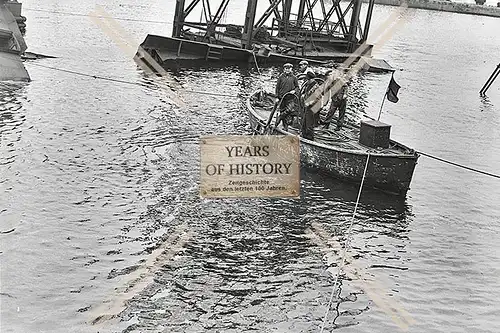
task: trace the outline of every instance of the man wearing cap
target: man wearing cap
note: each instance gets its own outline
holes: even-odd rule
[[[298,78],[299,80],[303,79],[306,81],[316,76],[314,72],[309,66],[309,64],[307,60],[303,60],[299,63],[299,67],[300,75],[299,73]]]
[[[310,68],[307,60],[302,60],[299,64],[299,69],[301,72],[298,76],[298,80],[303,80],[303,83],[301,83],[301,92],[303,95],[303,97],[306,101],[318,86],[318,82],[315,81],[316,73]],[[319,113],[314,113],[309,106],[304,106],[304,112],[302,116],[302,126],[301,131],[303,137],[310,140],[314,140],[314,129],[320,121]]]
[[[283,124],[286,131],[293,120],[293,117],[298,115],[295,107],[294,106],[294,94],[286,94],[294,91],[298,94],[299,88],[298,79],[292,72],[293,65],[287,62],[284,66],[284,72],[280,76],[277,81],[276,86],[276,94],[278,98],[278,103],[283,97],[280,107],[280,120],[283,120]]]

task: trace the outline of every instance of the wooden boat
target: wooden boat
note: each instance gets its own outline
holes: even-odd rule
[[[405,196],[410,187],[413,174],[419,155],[416,151],[392,140],[388,140],[388,148],[371,147],[360,143],[360,135],[366,135],[370,129],[370,125],[388,125],[375,121],[363,122],[359,125],[350,123],[346,124],[338,131],[323,128],[319,126],[314,128],[314,140],[310,140],[301,136],[299,126],[290,127],[286,131],[281,124],[269,127],[269,123],[276,122],[276,114],[272,117],[275,95],[261,90],[250,95],[246,102],[246,107],[252,131],[259,134],[288,135],[295,135],[300,137],[300,150],[301,162],[304,166],[315,168],[321,172],[339,179],[359,183],[362,179],[368,155],[370,156],[363,187],[368,187],[381,190],[396,195]]]

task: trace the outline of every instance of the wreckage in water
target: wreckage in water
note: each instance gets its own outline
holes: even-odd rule
[[[328,3],[324,0],[314,1],[300,0],[296,14],[292,12],[292,0],[270,0],[267,8],[260,18],[256,18],[257,0],[248,0],[244,25],[222,23],[230,0],[220,0],[218,6],[214,6],[215,0],[193,0],[188,4],[183,0],[177,0],[174,18],[172,37],[148,35],[139,48],[135,59],[148,64],[154,69],[153,61],[164,67],[174,66],[182,62],[190,64],[194,61],[210,61],[271,63],[298,62],[304,58],[312,64],[324,64],[330,61],[341,61],[353,56],[365,59],[366,70],[379,71],[394,71],[392,67],[384,61],[370,57],[373,46],[366,43],[371,22],[374,0],[370,0],[365,21],[360,21],[361,0],[353,0],[346,2],[335,1]]]
[[[5,81],[30,81],[29,75],[23,64],[21,57],[27,48],[25,41],[19,29],[18,23],[13,15],[7,6],[5,1],[0,0],[0,80]]]

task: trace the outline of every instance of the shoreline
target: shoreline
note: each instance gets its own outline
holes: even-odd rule
[[[380,5],[401,6],[405,1],[409,8],[413,8],[431,10],[466,14],[495,17],[500,17],[500,7],[498,7],[487,5],[481,5],[465,3],[460,3],[448,1],[424,0],[375,0],[375,4]],[[370,0],[362,0],[363,3],[368,3]]]

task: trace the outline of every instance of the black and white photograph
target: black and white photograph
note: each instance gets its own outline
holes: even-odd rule
[[[500,4],[497,0],[67,0],[0,0],[0,333],[499,333],[500,325]]]

